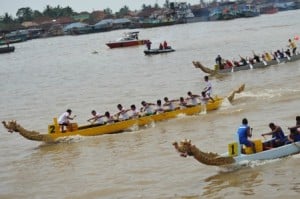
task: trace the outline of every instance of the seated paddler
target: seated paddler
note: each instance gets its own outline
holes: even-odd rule
[[[250,140],[248,138],[252,137],[252,128],[248,125],[248,121],[245,117],[242,121],[242,123],[239,128],[238,127],[237,133],[239,140],[239,142],[241,146],[245,145],[247,147],[251,147],[254,153],[256,153],[255,144]]]
[[[270,132],[261,134],[262,136],[271,135],[272,135],[272,141],[271,139],[268,143],[267,141],[269,147],[276,147],[284,145],[286,141],[286,137],[282,129],[279,125],[275,125],[274,123],[270,123],[269,126],[271,130]]]

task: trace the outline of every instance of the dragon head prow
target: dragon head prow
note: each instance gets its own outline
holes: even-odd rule
[[[191,140],[185,139],[179,142],[179,143],[175,141],[174,143],[173,141],[173,145],[175,148],[180,154],[180,155],[184,157],[191,156],[193,155],[192,151],[192,148],[196,147],[193,144],[192,146]]]
[[[8,132],[12,133],[14,132],[18,132],[17,129],[18,125],[16,121],[17,120],[13,120],[6,122],[7,121],[2,121],[2,123],[4,126],[8,131]]]

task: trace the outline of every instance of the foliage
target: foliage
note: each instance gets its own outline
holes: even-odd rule
[[[119,18],[121,18],[127,15],[128,15],[129,11],[130,13],[129,7],[125,5],[124,7],[119,10],[120,11],[116,13],[116,17]]]

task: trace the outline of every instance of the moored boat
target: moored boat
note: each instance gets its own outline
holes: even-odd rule
[[[265,68],[271,66],[277,65],[283,63],[296,61],[300,59],[300,54],[299,54],[289,57],[285,57],[280,59],[268,61],[263,61],[253,64],[247,63],[249,64],[239,66],[235,66],[228,68],[223,69],[219,69],[217,66],[212,69],[203,65],[199,62],[194,61],[193,63],[195,67],[200,69],[204,72],[213,75],[220,73],[228,73],[246,70],[256,69]]]
[[[15,48],[14,46],[9,46],[5,47],[1,47],[0,50],[1,55],[3,53],[7,53],[14,52]]]
[[[256,153],[253,153],[250,147],[244,148],[245,154],[240,153],[240,146],[236,143],[232,143],[228,145],[228,152],[220,155],[215,153],[210,153],[204,152],[199,149],[194,145],[192,145],[191,140],[184,140],[178,143],[174,142],[173,144],[175,148],[183,157],[192,156],[201,163],[206,165],[215,166],[231,166],[242,165],[248,162],[255,161],[264,160],[268,160],[280,158],[295,154],[300,153],[300,141],[288,144],[273,148],[264,147],[268,141],[264,142],[260,140],[255,140]]]
[[[142,28],[151,28],[163,26],[167,26],[176,24],[176,20],[170,19],[161,20],[155,19],[152,19],[148,20],[139,22],[139,26]]]
[[[170,47],[165,49],[161,49],[157,48],[159,49],[154,49],[144,50],[145,55],[159,54],[172,52],[176,51],[172,48]]]
[[[137,32],[131,32],[125,33],[124,37],[121,38],[115,41],[111,41],[105,44],[107,45],[107,46],[111,48],[126,47],[132,46],[143,45],[150,41],[148,40],[142,40],[138,38],[138,36],[139,32],[135,31]]]

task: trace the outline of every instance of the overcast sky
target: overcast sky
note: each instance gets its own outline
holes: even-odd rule
[[[58,4],[62,7],[70,6],[75,12],[87,11],[90,12],[94,10],[103,10],[109,7],[114,12],[116,12],[126,5],[132,10],[140,10],[143,4],[149,5],[153,5],[157,2],[159,6],[163,6],[166,0],[0,0],[0,16],[3,16],[7,11],[12,17],[16,17],[16,13],[19,8],[25,7],[29,7],[33,10],[37,10],[41,12],[45,9],[46,5],[50,5],[52,7],[56,7]],[[181,1],[169,0],[169,2],[186,2],[192,4],[198,4],[201,0],[191,0]]]

